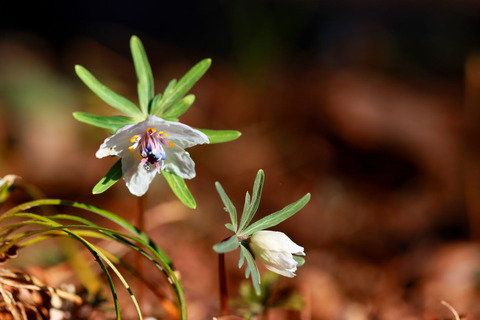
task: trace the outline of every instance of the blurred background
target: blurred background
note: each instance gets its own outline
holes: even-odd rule
[[[258,218],[273,212],[311,192],[312,200],[302,211],[275,229],[287,233],[295,242],[305,247],[307,262],[294,279],[280,279],[281,285],[291,286],[303,294],[305,307],[298,317],[306,319],[453,319],[452,313],[439,302],[444,299],[469,319],[480,318],[479,293],[480,253],[480,151],[477,139],[480,128],[480,4],[476,1],[316,1],[310,0],[246,1],[87,1],[75,2],[53,1],[2,4],[0,19],[0,175],[16,174],[39,187],[50,197],[82,201],[100,206],[128,218],[135,212],[136,201],[121,182],[103,194],[91,196],[91,189],[116,160],[95,158],[94,154],[108,132],[75,121],[71,115],[75,110],[110,116],[116,112],[87,89],[74,73],[74,64],[83,65],[108,87],[136,102],[136,80],[129,49],[130,35],[138,35],[143,42],[155,76],[156,92],[161,92],[170,79],[180,77],[201,58],[213,58],[212,67],[192,90],[198,99],[181,121],[198,128],[241,130],[242,137],[231,143],[195,147],[189,150],[196,162],[197,178],[187,182],[198,203],[196,211],[182,207],[159,176],[151,186],[148,201],[148,233],[167,251],[182,274],[192,319],[208,319],[218,314],[216,256],[210,247],[230,235],[223,225],[228,220],[213,184],[219,180],[240,211],[246,190],[251,190],[257,169],[264,169],[267,176]],[[236,252],[227,256],[233,296],[243,275],[236,267]],[[290,319],[280,311],[273,319]]]

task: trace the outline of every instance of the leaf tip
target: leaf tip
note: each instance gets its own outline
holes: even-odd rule
[[[78,74],[84,71],[85,69],[82,65],[76,64],[74,67],[75,72]]]

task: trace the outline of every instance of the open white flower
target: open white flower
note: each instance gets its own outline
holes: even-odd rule
[[[137,124],[125,126],[104,141],[96,153],[96,158],[102,158],[108,156],[120,156],[122,160],[122,173],[128,189],[133,195],[142,196],[147,192],[149,186],[156,174],[164,170],[186,179],[191,179],[195,177],[195,165],[189,154],[183,149],[199,144],[209,143],[209,139],[205,134],[182,123],[167,121],[155,116],[150,115],[143,121]]]
[[[305,256],[304,248],[295,244],[285,233],[274,231],[264,231],[255,232],[250,238],[249,245],[256,259],[258,259],[271,271],[286,277],[294,277],[298,262],[293,259],[293,255],[298,255]]]

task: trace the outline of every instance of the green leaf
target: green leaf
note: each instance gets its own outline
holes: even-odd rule
[[[174,104],[186,94],[193,86],[204,74],[207,71],[211,64],[211,59],[204,59],[198,63],[193,67],[175,84],[173,88],[165,92],[162,99],[156,104],[155,108],[151,114],[159,114],[163,110]],[[169,84],[168,88],[174,85]]]
[[[161,116],[163,119],[164,115],[163,114],[165,109],[169,106],[165,104],[164,105],[165,96],[167,96],[171,93],[177,82],[177,80],[176,79],[172,79],[168,84],[165,89],[163,95],[161,94],[156,95],[161,97],[157,98],[159,99],[154,99],[151,104],[151,107],[150,114],[157,115]]]
[[[152,71],[145,51],[142,43],[140,39],[136,36],[132,36],[130,40],[130,46],[133,60],[138,81],[137,86],[140,108],[146,116],[148,113],[148,108],[150,100],[154,97],[154,83]]]
[[[213,248],[215,252],[220,253],[224,253],[232,251],[236,249],[237,249],[240,244],[239,240],[237,239],[236,235],[235,235],[215,245],[214,244]]]
[[[84,123],[92,125],[98,127],[110,130],[114,132],[123,127],[130,124],[134,124],[134,120],[132,118],[121,116],[99,116],[87,113],[81,112],[74,112],[73,117],[77,120]]]
[[[75,68],[76,73],[81,80],[100,98],[105,102],[119,111],[131,116],[137,120],[145,118],[144,116],[134,103],[123,97],[114,92],[110,89],[98,81],[90,72],[80,65],[76,65]]]
[[[219,195],[220,195],[222,201],[225,207],[225,209],[229,214],[233,229],[235,229],[232,231],[236,232],[237,228],[237,212],[235,207],[219,182],[215,182],[215,186]]]
[[[234,226],[230,223],[226,223],[228,224],[225,224],[225,227],[229,230],[233,232],[236,232],[236,230]]]
[[[210,144],[221,143],[232,141],[240,137],[241,136],[241,132],[234,130],[221,130],[201,129],[196,129],[207,135]]]
[[[241,219],[239,227],[239,233],[241,233],[247,226],[250,222],[254,216],[259,206],[260,201],[263,188],[264,180],[264,174],[263,170],[259,170],[256,176],[252,193],[252,200],[247,194]]]
[[[172,106],[162,113],[162,117],[178,118],[179,117],[188,110],[195,100],[195,95],[191,94],[189,94],[182,99],[177,102]]]
[[[246,263],[247,261],[247,266],[245,270],[245,277],[248,278],[251,276],[252,283],[254,287],[256,294],[259,295],[261,294],[261,289],[260,285],[261,281],[260,274],[257,266],[252,255],[249,250],[242,245],[240,246],[241,250],[241,255],[244,256],[240,259],[245,259]]]
[[[162,94],[159,93],[158,95],[157,93],[151,101],[149,107],[149,114],[156,114],[152,111],[154,110],[156,105],[160,102],[162,98]]]
[[[119,159],[111,168],[107,173],[94,187],[92,191],[93,194],[98,194],[102,193],[108,189],[112,186],[122,178],[122,166],[121,159]]]
[[[195,209],[196,207],[196,202],[190,191],[185,183],[184,179],[176,175],[163,170],[162,175],[164,176],[173,192],[183,204],[190,208]]]
[[[276,225],[282,222],[290,217],[296,213],[300,210],[307,204],[310,199],[310,194],[308,193],[300,199],[293,203],[276,212],[269,215],[259,220],[252,224],[244,230],[243,230],[237,235],[250,235],[258,231],[266,229]]]
[[[300,256],[292,255],[293,259],[297,262],[297,267],[300,267],[304,265],[305,263],[305,258]]]
[[[171,94],[177,83],[177,80],[175,79],[171,79],[164,90],[164,96],[167,96]]]

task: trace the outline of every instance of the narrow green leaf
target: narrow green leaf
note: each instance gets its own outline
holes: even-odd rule
[[[257,266],[252,255],[249,250],[242,245],[240,247],[243,255],[247,263],[247,268],[246,266],[245,274],[246,278],[250,278],[248,277],[251,276],[252,283],[254,287],[256,295],[260,295],[261,293],[261,286],[260,288],[261,279],[259,271]]]
[[[196,202],[190,191],[185,183],[184,179],[176,175],[163,170],[162,175],[164,176],[173,192],[183,204],[190,208],[195,209],[196,207]]]
[[[220,253],[224,253],[232,251],[236,249],[237,249],[240,244],[239,240],[237,239],[236,235],[234,235],[226,240],[214,245],[213,248],[215,252]]]
[[[164,90],[164,96],[166,96],[170,95],[173,91],[177,83],[177,80],[175,79],[171,79]]]
[[[240,137],[241,136],[241,132],[234,130],[221,130],[201,129],[196,129],[207,135],[210,144],[221,143],[232,141]]]
[[[74,216],[61,214],[52,216],[49,218],[65,219],[88,224],[88,226],[75,226],[81,228],[92,228],[101,232],[103,236],[108,236],[112,239],[128,245],[141,253],[156,265],[158,269],[164,273],[175,292],[178,303],[180,315],[180,319],[187,320],[187,312],[186,303],[182,287],[176,276],[168,256],[142,231],[133,226],[132,224],[111,212],[87,204],[56,199],[42,199],[24,203],[12,208],[0,216],[0,222],[5,219],[9,218],[13,219],[22,217],[36,219],[49,222],[51,219],[38,215],[17,213],[36,207],[52,205],[55,206],[69,206],[86,210],[103,217],[113,222],[134,234],[134,237],[121,232],[96,226],[91,221]],[[136,246],[130,241],[122,239],[122,237],[133,240],[141,244],[151,252],[158,261],[154,261],[150,255]],[[93,230],[91,235],[88,230],[87,232],[80,231],[76,234],[84,233],[96,237],[101,236],[100,232],[97,236]],[[65,226],[55,228],[64,230]],[[51,226],[51,223],[46,224]]]
[[[184,96],[203,75],[207,71],[211,64],[211,59],[204,59],[191,68],[178,82],[173,89],[169,92],[168,97],[164,95],[162,100],[159,106],[156,106],[161,110],[165,109],[175,103]]]
[[[191,94],[189,94],[182,99],[175,103],[174,105],[167,109],[160,115],[163,117],[168,117],[177,118],[187,111],[194,102],[195,100],[195,95]]]
[[[222,201],[224,205],[226,210],[229,214],[232,225],[234,229],[233,231],[236,232],[237,228],[237,212],[235,207],[219,182],[215,182],[215,186],[219,195],[220,195]]]
[[[225,223],[225,226],[227,229],[233,231],[231,232],[236,232],[235,228],[231,223],[227,223],[226,225]]]
[[[136,36],[132,36],[130,40],[130,47],[138,81],[137,86],[140,108],[146,116],[148,113],[148,108],[150,100],[154,97],[154,81],[152,72],[150,64],[141,40]]]
[[[95,126],[113,131],[116,131],[121,128],[127,125],[135,123],[132,118],[121,116],[99,116],[87,113],[81,112],[74,112],[73,117],[77,120],[81,122]]]
[[[250,235],[258,231],[266,229],[274,226],[282,222],[290,217],[296,213],[300,210],[307,204],[310,199],[310,194],[308,193],[300,199],[293,203],[288,205],[282,209],[263,218],[259,220],[252,224],[244,230],[241,231],[239,235]]]
[[[245,229],[253,218],[259,206],[260,201],[264,183],[264,174],[263,170],[259,170],[256,176],[252,192],[252,198],[250,202],[250,197],[247,197],[244,205],[244,209],[242,215],[238,231],[242,234],[242,230]]]
[[[166,97],[170,94],[177,82],[176,79],[172,79],[168,84],[165,89],[163,95],[161,94],[157,94],[154,99],[151,103],[151,107],[150,114],[155,115],[162,116],[163,119],[163,113],[164,111],[168,106],[164,104]]]
[[[158,114],[154,111],[156,107],[155,106],[160,102],[162,98],[162,94],[158,93],[160,94],[156,94],[152,100],[150,101],[149,108],[149,114],[155,115]]]
[[[100,98],[105,102],[116,109],[136,119],[140,119],[144,118],[144,116],[134,103],[123,97],[114,92],[110,89],[98,81],[90,72],[80,65],[76,65],[75,68],[76,73],[81,80]]]
[[[112,186],[122,178],[122,168],[121,159],[119,159],[111,168],[107,173],[94,187],[92,191],[93,194],[98,194],[102,193],[108,189]]]
[[[238,264],[238,268],[240,269],[243,265],[245,261],[245,257],[243,253],[243,250],[240,250],[240,252]]]

